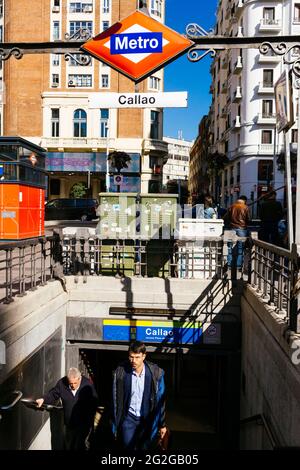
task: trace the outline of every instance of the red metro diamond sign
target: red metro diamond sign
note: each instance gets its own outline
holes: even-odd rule
[[[140,11],[136,11],[125,19],[115,24],[105,31],[87,42],[81,47],[84,51],[106,63],[110,66],[131,79],[136,82],[140,81],[173,60],[191,47],[194,43],[171,29],[163,25]]]

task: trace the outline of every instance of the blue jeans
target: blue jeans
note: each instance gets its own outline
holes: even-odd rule
[[[240,241],[237,241],[234,247],[232,242],[228,242],[227,244],[228,250],[227,260],[228,266],[232,268],[233,267],[240,268],[243,266],[244,256],[244,242]],[[240,237],[245,237],[249,234],[247,229],[233,229],[231,230],[235,231],[236,235]]]
[[[139,445],[139,439],[142,431],[141,426],[141,419],[136,417],[129,413],[125,418],[122,424],[122,435],[123,445],[125,449],[130,450],[136,450]]]

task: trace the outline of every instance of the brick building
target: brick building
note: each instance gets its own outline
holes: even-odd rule
[[[101,93],[118,92],[157,92],[163,90],[163,72],[159,71],[135,87],[134,83],[94,58],[86,66],[78,65],[76,54],[66,60],[63,54],[38,54],[24,55],[20,61],[12,57],[4,63],[2,71],[5,92],[2,96],[3,108],[1,118],[3,135],[19,135],[47,149],[47,169],[49,173],[48,198],[68,197],[74,184],[80,182],[84,183],[93,197],[105,188],[105,179],[107,154],[115,150],[129,153],[131,161],[123,176],[121,191],[137,191],[148,192],[150,188],[161,190],[161,175],[156,175],[153,168],[163,165],[169,146],[163,142],[163,120],[162,109],[110,109],[101,106]],[[44,42],[66,40],[66,34],[72,37],[79,29],[88,30],[92,38],[113,24],[131,14],[137,7],[137,0],[34,0],[22,2],[15,0],[4,0],[2,7],[2,34],[5,42]],[[164,0],[149,0],[148,7],[150,15],[158,21],[164,22]],[[99,108],[91,107],[91,94],[99,99]],[[114,177],[110,175],[109,189],[115,192]]]

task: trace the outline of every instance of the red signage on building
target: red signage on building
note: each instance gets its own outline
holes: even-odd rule
[[[173,60],[191,47],[194,43],[140,11],[136,11],[125,19],[116,23],[108,29],[94,38],[85,43],[81,48],[86,52],[105,63],[136,82],[140,81]]]

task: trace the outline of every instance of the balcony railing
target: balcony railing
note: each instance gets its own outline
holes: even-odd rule
[[[269,113],[266,112],[258,114],[257,119],[257,124],[275,124],[276,122],[276,114],[274,113]]]
[[[237,86],[237,87],[234,94],[233,101],[233,102],[237,102],[241,100],[242,98],[242,91],[241,86]]]
[[[274,83],[270,81],[263,81],[265,82],[260,82],[258,88],[258,93],[274,93]]]
[[[276,19],[264,18],[260,21],[259,31],[261,32],[276,31],[280,31],[282,26],[281,25],[281,20]]]
[[[238,56],[236,63],[235,61],[234,70],[234,74],[237,74],[241,72],[239,71],[241,71],[243,67],[242,58],[241,56]]]
[[[168,154],[168,143],[162,140],[154,139],[144,139],[143,144],[143,148],[146,153],[148,152],[155,151],[164,154]]]
[[[259,54],[258,59],[258,63],[277,63],[281,61],[282,59],[282,57],[277,55],[270,55],[272,54],[267,55]]]
[[[52,137],[43,137],[42,142],[42,146],[49,148],[79,148],[102,149],[107,149],[107,138],[96,138],[74,137],[70,138]],[[109,146],[112,147],[116,141],[113,139],[109,139]]]

